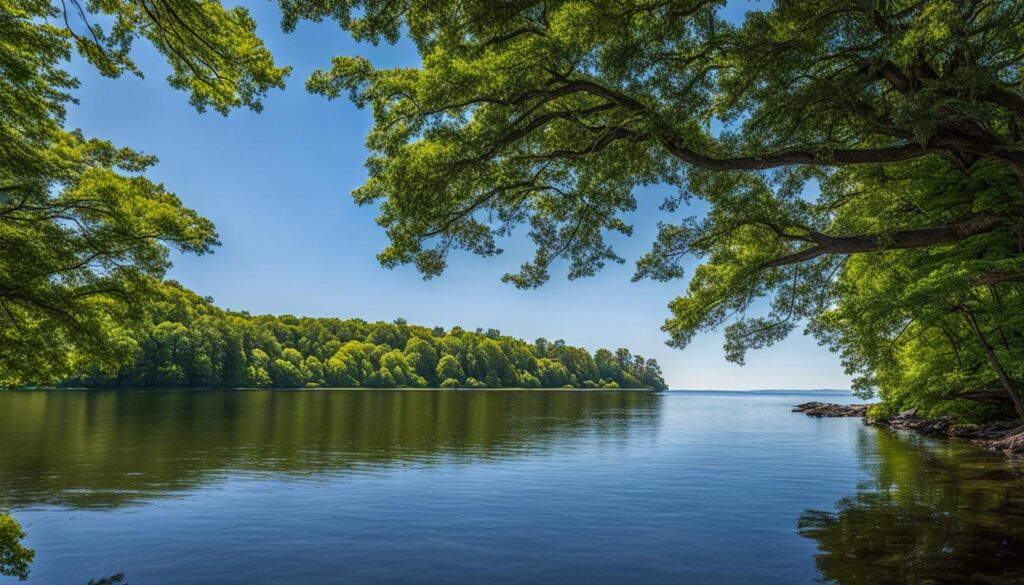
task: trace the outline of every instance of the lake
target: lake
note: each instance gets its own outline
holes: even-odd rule
[[[21,523],[36,554],[29,583],[79,583],[121,572],[132,585],[198,583],[816,583],[1019,583],[1024,581],[1024,483],[1020,469],[969,446],[867,428],[858,419],[817,419],[789,412],[794,404],[810,400],[850,402],[849,396],[794,393],[308,390],[304,391],[69,391],[0,393],[0,503]]]

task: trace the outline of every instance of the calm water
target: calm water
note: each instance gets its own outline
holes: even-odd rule
[[[453,391],[91,392],[0,392],[0,504],[22,523],[37,554],[29,583],[77,583],[123,571],[131,585],[197,583],[813,583],[1020,583],[1024,578],[1024,483],[1018,470],[968,447],[879,432],[851,419],[816,419],[788,412],[792,404],[814,398],[805,394]]]

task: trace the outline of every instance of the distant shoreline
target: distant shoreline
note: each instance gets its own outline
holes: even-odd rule
[[[734,389],[670,389],[666,392],[717,393],[767,394],[821,394],[844,395],[852,395],[852,390],[834,389],[754,389],[750,390]]]
[[[108,386],[104,387],[90,386],[61,386],[51,387],[0,388],[0,392],[5,391],[264,391],[268,390],[283,391],[302,391],[333,390],[358,391],[516,391],[543,392],[627,392],[676,393],[746,394],[769,395],[774,394],[785,395],[798,394],[851,395],[853,391],[838,389],[756,389],[752,390],[734,389],[671,389],[659,390],[648,388],[561,388],[557,387],[543,388],[515,387],[476,388],[404,387],[317,387],[313,388],[299,387],[194,387],[172,386],[146,386],[130,387]]]
[[[119,387],[68,386],[66,387],[41,387],[0,389],[0,391],[139,391],[194,391],[198,392],[221,391],[227,392],[236,391],[284,391],[288,392],[309,391],[418,391],[472,392],[483,391],[487,392],[502,391],[551,392],[639,392],[657,393],[663,391],[647,388],[538,388],[516,387],[477,388],[403,387],[316,387],[312,388],[302,387],[185,387],[179,386],[159,387],[155,386]]]

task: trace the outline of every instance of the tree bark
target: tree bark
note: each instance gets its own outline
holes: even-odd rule
[[[1020,272],[1001,271],[983,274],[975,278],[975,284],[982,286],[992,286],[997,284],[1015,282],[1024,282],[1024,273]]]
[[[986,356],[991,366],[995,371],[999,379],[1000,383],[1009,396],[1013,403],[1018,418],[1024,419],[1024,405],[1017,394],[1009,377],[993,348],[981,330],[973,314],[964,307],[959,309],[978,341]]]
[[[787,255],[776,258],[765,263],[766,268],[783,266],[807,261],[822,255],[833,254],[847,255],[856,253],[873,252],[891,249],[907,249],[957,241],[994,230],[1004,222],[1005,218],[986,211],[982,211],[962,218],[948,225],[899,231],[888,237],[864,235],[835,237],[812,231],[806,238],[816,245],[809,248]]]

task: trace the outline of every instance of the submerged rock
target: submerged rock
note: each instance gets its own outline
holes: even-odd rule
[[[1024,426],[1018,421],[1000,421],[978,425],[974,424],[957,424],[950,415],[932,418],[926,418],[919,415],[917,409],[909,409],[891,417],[872,419],[867,417],[870,404],[836,404],[813,401],[794,406],[793,411],[816,417],[864,417],[864,424],[896,430],[916,432],[928,436],[966,440],[992,451],[1000,452],[1014,461],[1024,461]]]

